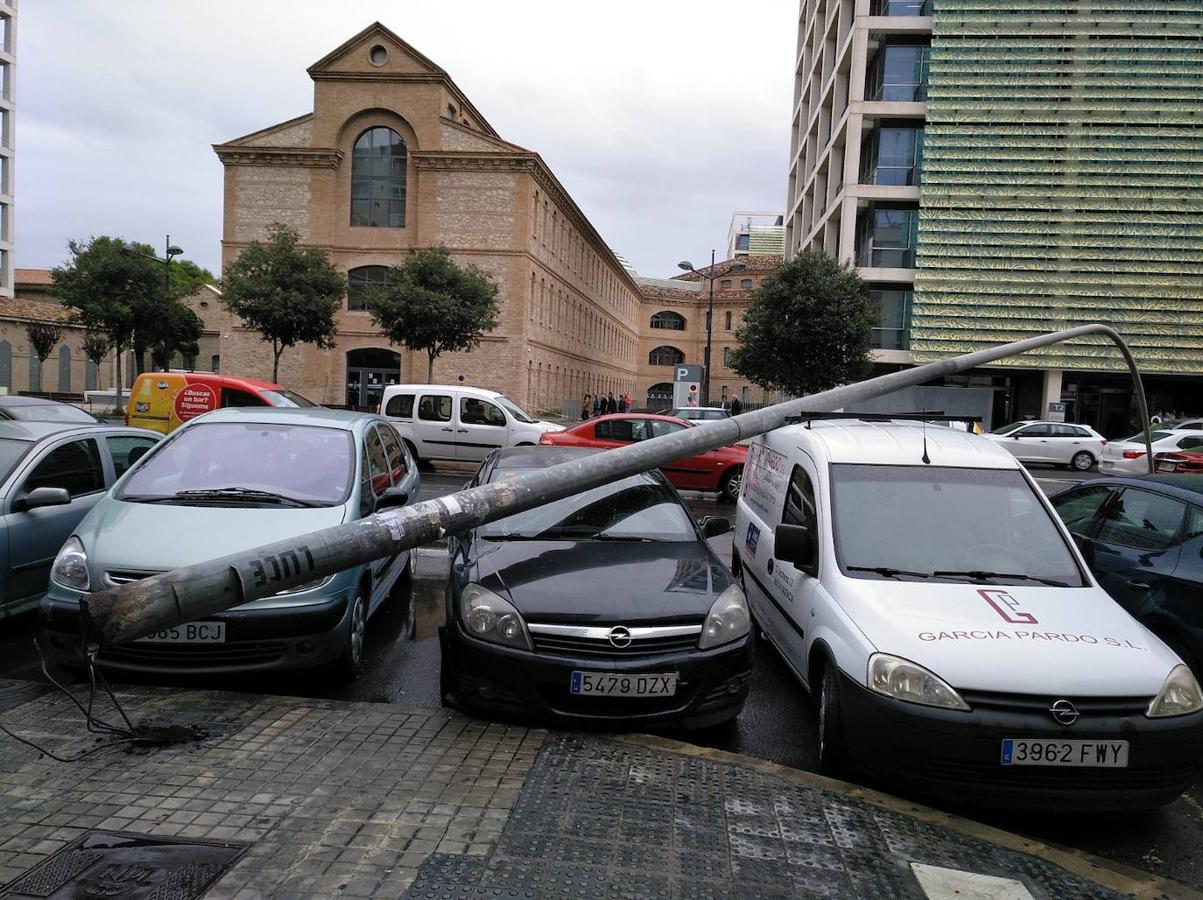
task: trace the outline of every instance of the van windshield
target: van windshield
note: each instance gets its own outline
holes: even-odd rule
[[[507,397],[503,395],[499,395],[491,399],[495,402],[503,407],[516,419],[521,422],[530,424],[534,422],[520,407]]]
[[[1045,584],[1051,586],[1082,587],[1087,584],[1054,521],[1021,473],[1016,470],[838,464],[831,466],[835,547],[841,571],[852,577],[975,582],[993,584]]]

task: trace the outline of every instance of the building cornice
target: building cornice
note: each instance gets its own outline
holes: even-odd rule
[[[224,165],[263,166],[280,166],[322,168],[337,168],[343,157],[343,152],[335,148],[311,148],[213,145],[213,149]]]
[[[408,155],[417,169],[491,171],[533,171],[533,166],[528,155],[501,151],[495,152],[473,151],[413,151]]]

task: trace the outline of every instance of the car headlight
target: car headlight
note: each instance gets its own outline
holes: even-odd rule
[[[461,594],[461,617],[467,631],[472,637],[502,645],[525,650],[533,649],[525,623],[514,606],[494,593],[476,584],[468,584]]]
[[[745,597],[738,585],[732,584],[714,601],[707,616],[699,642],[699,649],[706,649],[732,641],[746,635],[750,629],[750,618]]]
[[[1185,664],[1178,664],[1170,671],[1161,688],[1150,704],[1146,714],[1149,718],[1158,717],[1169,717],[1189,714],[1203,709],[1203,692],[1190,669]]]
[[[868,661],[868,684],[871,690],[898,700],[929,706],[966,711],[970,708],[952,687],[933,673],[915,663],[889,654],[874,653]]]
[[[70,536],[58,553],[51,567],[51,578],[60,585],[79,591],[89,591],[89,581],[87,556],[81,541],[75,536]]]

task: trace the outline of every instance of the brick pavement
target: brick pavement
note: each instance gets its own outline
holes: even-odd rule
[[[73,763],[58,763],[0,734],[0,885],[31,884],[30,869],[93,831],[229,843],[242,854],[203,896],[212,900],[250,900],[261,897],[763,897],[924,897],[910,864],[920,863],[1018,879],[1036,897],[1187,896],[1187,889],[1136,873],[1109,872],[1077,857],[884,798],[874,802],[866,791],[745,758],[649,739],[548,732],[475,720],[440,709],[135,686],[117,691],[131,718],[201,725],[209,732],[201,742],[140,752],[107,750]],[[86,732],[78,709],[57,692],[0,679],[0,722],[63,756],[104,741]]]

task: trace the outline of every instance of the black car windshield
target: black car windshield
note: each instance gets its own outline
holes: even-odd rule
[[[269,401],[271,406],[289,408],[310,408],[318,406],[313,401],[295,392],[286,389],[278,390],[260,390],[261,396]]]
[[[698,537],[688,513],[672,492],[652,476],[638,475],[592,489],[564,499],[493,522],[478,529],[477,536],[490,540],[651,540],[673,542],[696,541]],[[497,481],[522,471],[498,469],[491,480]]]
[[[521,422],[530,424],[534,422],[526,413],[511,400],[503,395],[499,395],[493,398],[494,402],[506,409],[514,418]]]
[[[836,553],[842,570],[852,577],[948,580],[1003,584],[1041,584],[1078,587],[1086,586],[1081,572],[1051,516],[1018,470],[838,464],[831,466]]]
[[[233,505],[336,505],[345,502],[352,487],[355,458],[351,433],[342,429],[302,425],[222,422],[200,423],[181,430],[157,449],[149,459],[124,482],[116,498],[127,501]],[[276,495],[275,503],[268,495]]]
[[[16,420],[48,422],[66,422],[97,423],[96,419],[87,412],[71,405],[62,403],[40,403],[6,406],[4,410],[5,414]]]
[[[7,439],[0,439],[0,483],[9,477],[16,466],[34,444],[28,441]]]

